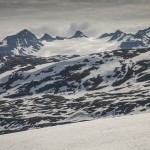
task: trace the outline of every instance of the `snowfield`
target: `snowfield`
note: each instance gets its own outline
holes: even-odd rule
[[[82,55],[96,53],[108,51],[112,51],[113,49],[117,49],[119,45],[122,42],[111,41],[113,42],[107,42],[107,39],[100,39],[84,38],[80,38],[78,39],[74,39],[58,40],[51,42],[43,42],[41,43],[45,46],[38,51],[33,52],[33,55],[39,57],[46,57],[58,55]]]
[[[94,121],[83,122],[77,123],[45,128],[41,129],[30,130],[23,132],[8,134],[0,136],[0,150],[149,150],[150,148],[150,114],[146,113],[142,114],[127,116],[112,118],[94,120]]]

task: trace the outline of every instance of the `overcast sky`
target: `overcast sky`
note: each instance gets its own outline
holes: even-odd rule
[[[112,32],[117,29],[120,29],[126,32],[135,32],[139,29],[145,28],[150,26],[150,0],[0,0],[0,41],[6,36],[17,32],[25,28],[29,29],[33,32],[38,36],[42,36],[42,33],[46,32],[54,36],[57,35],[62,35],[67,36],[73,34],[77,30],[81,30],[89,36],[95,37],[100,35],[105,32]]]

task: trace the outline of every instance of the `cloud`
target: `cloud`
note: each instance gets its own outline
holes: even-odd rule
[[[75,23],[71,23],[69,30],[69,33],[73,33],[77,31],[77,30],[84,31],[86,31],[89,27],[90,29],[90,24],[87,22],[81,23],[77,23],[73,22]]]
[[[117,29],[121,29],[125,31],[129,31],[131,32],[136,30],[140,28],[150,26],[150,18],[149,20],[150,12],[150,0],[0,0],[0,19],[1,23],[0,34],[0,38],[5,34],[4,31],[7,33],[13,33],[17,32],[22,29],[26,28],[30,29],[34,32],[39,36],[46,32],[52,35],[69,35],[73,34],[77,30],[81,30],[90,36],[96,36],[105,32],[111,32]]]

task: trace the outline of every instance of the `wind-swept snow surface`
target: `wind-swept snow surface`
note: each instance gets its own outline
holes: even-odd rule
[[[148,113],[143,114],[128,116],[118,117],[114,118],[100,119],[92,121],[77,123],[45,128],[10,134],[0,136],[0,150],[149,150],[150,146],[150,114]]]
[[[88,38],[85,38],[81,39],[74,39],[58,40],[51,42],[43,42],[44,47],[42,47],[37,53],[36,51],[32,54],[35,56],[41,57],[39,56],[46,57],[58,55],[82,55],[96,53],[101,52],[110,51],[114,49],[117,49],[120,43],[120,42],[113,41],[111,42],[107,42],[106,39],[96,39]]]

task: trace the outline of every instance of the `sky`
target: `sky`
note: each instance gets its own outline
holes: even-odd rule
[[[150,21],[149,17],[150,15],[150,0],[0,0],[0,41],[7,36],[18,32],[23,29],[28,29],[34,33],[39,37],[43,35],[46,32],[53,36],[59,35],[62,36],[69,36],[73,34],[77,30],[81,30],[87,35],[93,37],[97,37],[106,32],[112,32],[118,29],[123,30],[121,31],[135,33],[137,30],[146,28],[150,26]]]

